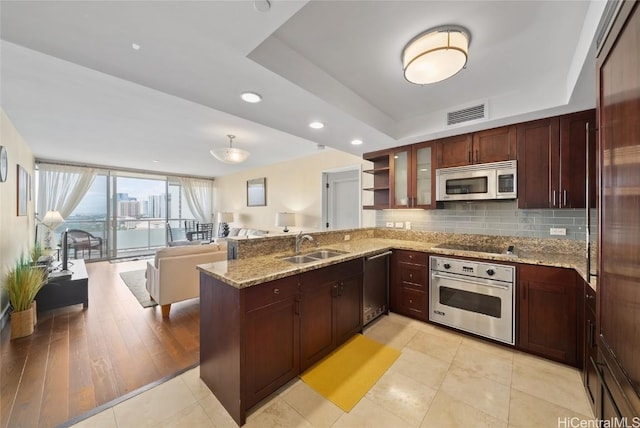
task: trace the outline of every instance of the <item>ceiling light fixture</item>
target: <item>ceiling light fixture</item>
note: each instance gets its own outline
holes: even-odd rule
[[[309,127],[313,128],[314,129],[321,129],[325,127],[324,123],[318,121],[314,121],[310,123],[309,122]]]
[[[363,141],[360,139],[355,139],[351,141],[351,144],[354,145],[359,145],[363,144]]]
[[[136,43],[132,43],[131,45],[132,49],[136,50],[140,50],[141,46],[140,45]]]
[[[213,149],[209,151],[215,158],[224,163],[229,164],[236,164],[244,162],[250,154],[249,152],[245,150],[232,147],[232,143],[235,136],[228,134],[227,136],[229,139],[229,148],[223,148]]]
[[[438,82],[453,76],[466,66],[468,55],[468,49],[470,38],[469,32],[464,28],[456,26],[445,26],[429,30],[413,38],[403,49],[402,56],[404,75],[405,79],[412,83],[423,85]]]
[[[262,97],[260,94],[252,92],[243,92],[241,95],[242,100],[249,103],[257,103],[261,101],[262,101]]]
[[[271,7],[271,1],[269,0],[254,0],[253,5],[254,9],[259,12],[265,13],[270,11]]]

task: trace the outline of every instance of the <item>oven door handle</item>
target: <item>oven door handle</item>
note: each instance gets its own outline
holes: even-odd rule
[[[487,282],[474,281],[457,277],[439,274],[437,273],[431,273],[432,278],[437,278],[450,280],[462,282],[477,285],[485,286],[505,290],[509,290],[509,286],[504,286],[492,284]]]

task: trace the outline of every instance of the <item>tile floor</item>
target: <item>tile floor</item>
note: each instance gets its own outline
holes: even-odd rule
[[[570,426],[558,423],[576,417],[575,421],[593,418],[578,370],[403,317],[392,314],[381,319],[365,330],[365,335],[402,351],[401,355],[387,372],[355,407],[348,414],[323,398],[301,381],[296,378],[251,411],[245,427],[485,427],[547,427]],[[199,379],[199,369],[195,368],[162,384],[79,423],[75,427],[233,427],[237,426],[208,389]]]

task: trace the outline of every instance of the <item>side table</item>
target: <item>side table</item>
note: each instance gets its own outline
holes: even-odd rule
[[[78,259],[69,262],[69,269],[71,272],[71,277],[65,277],[57,278],[50,276],[48,281],[41,289],[36,296],[37,310],[42,311],[82,303],[84,308],[88,308],[88,277],[84,260]]]

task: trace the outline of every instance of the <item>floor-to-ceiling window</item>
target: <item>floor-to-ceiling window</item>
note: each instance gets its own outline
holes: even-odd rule
[[[150,174],[113,170],[100,170],[90,188],[72,213],[65,218],[65,222],[56,228],[57,242],[59,246],[60,235],[64,230],[71,229],[83,230],[94,236],[102,239],[102,250],[78,251],[77,257],[91,260],[120,258],[154,253],[156,249],[167,246],[167,223],[171,226],[175,240],[184,237],[184,221],[195,219],[185,199],[184,191],[177,178]],[[71,251],[71,258],[76,254]]]

